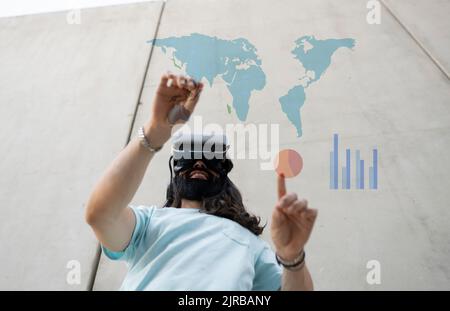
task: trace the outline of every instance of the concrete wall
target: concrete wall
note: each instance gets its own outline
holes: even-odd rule
[[[165,5],[154,3],[82,11],[82,25],[65,25],[63,13],[0,20],[0,92],[2,127],[0,197],[2,262],[0,268],[0,287],[15,289],[41,288],[58,289],[85,289],[96,253],[96,243],[92,234],[83,222],[82,213],[86,198],[95,181],[127,140],[130,125],[134,133],[148,117],[153,92],[160,75],[168,69],[177,72],[172,62],[157,48],[151,54],[149,69],[145,72],[150,47],[144,43],[153,36],[161,9],[162,15],[157,37],[179,36],[197,32],[226,39],[246,38],[257,47],[267,78],[267,87],[252,95],[247,123],[280,123],[280,148],[293,148],[303,156],[305,166],[300,176],[288,181],[288,190],[297,192],[319,210],[319,218],[307,250],[309,266],[318,290],[337,290],[450,289],[449,199],[450,167],[446,154],[450,151],[450,83],[444,69],[448,70],[448,35],[431,31],[435,25],[450,26],[440,12],[450,9],[448,2],[428,1],[427,11],[396,1],[383,1],[381,25],[368,25],[366,1],[305,1],[169,0]],[[303,109],[303,136],[296,139],[295,130],[279,107],[278,98],[294,84],[303,68],[289,55],[294,39],[309,34],[322,38],[356,38],[357,45],[353,51],[337,51],[327,72],[307,93],[308,98]],[[339,133],[344,146],[367,150],[376,145],[380,153],[380,188],[376,191],[332,191],[328,189],[329,155],[332,133]],[[260,170],[258,161],[236,160],[231,177],[240,188],[249,209],[268,221],[276,198],[274,172]],[[154,159],[133,203],[140,204],[161,204],[169,177],[167,162],[170,150],[167,145]],[[205,88],[196,113],[202,116],[204,123],[238,123],[236,116],[227,114],[226,105],[232,101],[223,81],[217,80],[212,88]],[[96,290],[117,289],[124,275],[126,267],[101,257],[94,284]],[[66,285],[66,261],[78,259],[84,268],[81,286]],[[381,265],[381,285],[369,285],[366,281],[368,260],[378,260]],[[140,98],[138,93],[145,73],[144,87]],[[138,99],[140,103],[133,124],[132,119]],[[269,240],[268,229],[263,236]]]
[[[81,12],[81,24],[67,24],[66,13],[57,13],[0,19],[0,115],[1,121],[0,142],[0,250],[0,289],[35,289],[84,290],[89,287],[97,254],[97,241],[84,221],[84,207],[93,185],[107,165],[126,143],[130,126],[138,99],[151,48],[145,41],[154,36],[161,8],[161,2],[85,10]],[[81,284],[67,284],[67,273],[74,268],[72,260],[77,260],[81,269]]]

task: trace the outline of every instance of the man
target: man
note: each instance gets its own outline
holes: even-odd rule
[[[129,271],[122,285],[122,290],[313,290],[313,284],[305,262],[304,247],[309,238],[318,212],[309,208],[306,200],[298,198],[295,193],[286,194],[284,176],[278,176],[278,201],[272,213],[271,234],[275,252],[258,235],[264,230],[259,225],[259,218],[249,214],[244,208],[240,192],[227,176],[232,167],[231,161],[225,157],[192,159],[174,158],[174,175],[167,191],[167,201],[164,207],[128,206],[139,186],[149,163],[154,155],[169,139],[174,125],[186,123],[197,103],[204,85],[189,78],[168,73],[162,76],[152,106],[152,113],[146,125],[141,128],[138,137],[132,140],[120,153],[94,188],[87,205],[86,220],[94,231],[107,257],[126,261]]]

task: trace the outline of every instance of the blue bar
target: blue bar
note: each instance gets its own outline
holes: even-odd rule
[[[361,188],[359,189],[364,189],[364,160],[361,160],[360,163],[360,184]]]
[[[360,189],[360,151],[358,150],[356,150],[355,159],[356,175],[356,179],[355,183],[356,189]]]
[[[334,157],[334,165],[333,182],[336,190],[337,188],[338,190],[338,134],[334,134],[334,149],[333,153]]]
[[[333,175],[334,171],[333,160],[334,158],[332,150],[330,153],[330,189],[334,189],[333,181],[334,181]]]
[[[373,189],[378,189],[378,151],[377,149],[373,149]]]
[[[346,189],[350,189],[351,184],[350,171],[350,149],[346,149]]]

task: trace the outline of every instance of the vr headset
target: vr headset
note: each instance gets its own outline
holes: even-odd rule
[[[226,136],[222,134],[203,134],[185,133],[179,132],[174,135],[172,145],[172,155],[169,161],[169,165],[172,179],[172,171],[171,162],[173,158],[173,171],[176,175],[180,172],[193,167],[197,160],[201,160],[210,169],[222,176],[226,176],[230,172],[233,167],[231,160],[227,157],[227,153],[229,146]]]

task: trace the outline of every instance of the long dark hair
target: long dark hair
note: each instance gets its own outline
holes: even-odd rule
[[[200,212],[226,218],[236,222],[249,230],[256,235],[260,235],[263,231],[266,225],[262,226],[259,225],[261,220],[260,217],[255,216],[247,212],[242,201],[241,193],[231,180],[226,176],[224,180],[224,185],[220,193],[214,196],[206,198],[202,201],[202,206]],[[181,208],[181,198],[174,186],[173,179],[167,188],[167,199],[163,207],[172,207]]]

